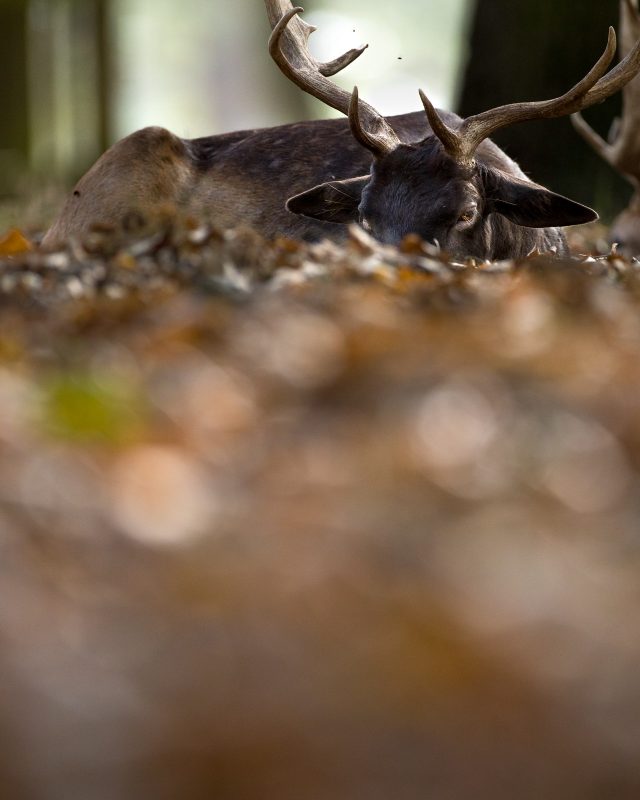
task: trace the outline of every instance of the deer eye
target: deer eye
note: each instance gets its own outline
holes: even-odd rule
[[[474,222],[476,218],[477,209],[475,206],[464,210],[460,215],[457,220],[456,227],[460,229],[464,229],[470,227]]]

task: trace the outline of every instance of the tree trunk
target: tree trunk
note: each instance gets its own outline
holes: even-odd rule
[[[0,49],[0,75],[2,75],[2,99],[1,103],[2,123],[0,127],[0,195],[8,193],[12,189],[20,175],[25,171],[28,152],[28,105],[27,76],[27,11],[26,2],[13,1],[0,3],[0,29],[2,33],[3,45]]]
[[[34,174],[66,182],[81,175],[109,143],[111,113],[108,12],[109,0],[29,0],[30,11],[26,53],[23,62],[29,66],[27,88],[29,137],[29,166]]]
[[[112,129],[113,71],[114,67],[111,57],[113,47],[109,0],[95,0],[96,12],[96,38],[98,65],[98,118],[99,150],[104,152],[111,143]]]
[[[468,116],[491,107],[515,101],[547,99],[561,95],[585,74],[605,48],[608,25],[618,28],[618,0],[582,0],[578,5],[572,0],[478,0],[472,26],[471,55],[466,71],[459,111],[462,116]],[[568,118],[525,123],[500,131],[493,137],[523,168],[533,179],[561,193],[596,207],[604,218],[609,218],[626,205],[630,192],[627,184],[590,150],[574,130]],[[605,135],[613,118],[620,108],[620,98],[616,97],[585,113],[590,122]]]

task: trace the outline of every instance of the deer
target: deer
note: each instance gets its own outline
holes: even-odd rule
[[[86,234],[95,222],[115,225],[134,210],[148,215],[161,204],[169,204],[181,211],[213,220],[222,229],[247,224],[268,239],[280,236],[311,241],[322,239],[345,240],[348,224],[358,224],[382,243],[398,244],[411,233],[453,255],[491,260],[524,256],[536,249],[566,255],[569,249],[562,228],[598,219],[595,211],[533,182],[489,137],[504,126],[531,120],[566,116],[598,103],[623,88],[640,70],[640,42],[610,71],[617,47],[615,31],[610,27],[606,49],[589,73],[559,99],[509,104],[463,119],[448,111],[436,109],[421,89],[419,94],[424,110],[386,118],[360,98],[357,86],[349,93],[330,79],[362,55],[367,46],[353,49],[323,64],[310,53],[308,39],[315,28],[300,18],[303,9],[286,0],[264,0],[270,24],[269,53],[284,76],[302,90],[343,114],[345,118],[303,122],[187,140],[160,128],[144,128],[113,145],[80,180],[42,242],[45,247]]]
[[[631,255],[640,254],[640,78],[636,77],[626,84],[623,90],[623,105],[621,118],[615,118],[607,142],[588,124],[580,113],[573,114],[571,118],[575,128],[596,153],[623,176],[632,185],[634,192],[628,205],[613,221],[609,235],[610,243],[618,245],[621,251]],[[640,38],[640,11],[638,7],[638,0],[620,0],[620,21],[621,32],[620,51],[623,59],[632,51],[635,42]]]

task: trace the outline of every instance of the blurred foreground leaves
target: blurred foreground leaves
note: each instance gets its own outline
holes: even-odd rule
[[[108,374],[102,379],[97,375],[57,373],[50,379],[43,382],[43,421],[50,434],[55,437],[66,439],[101,440],[107,442],[121,443],[136,436],[140,432],[143,414],[140,401],[132,392],[132,387],[123,381],[118,381]]]
[[[397,249],[383,248],[355,230],[346,246],[264,242],[248,231],[221,234],[206,226],[168,221],[122,233],[100,230],[62,252],[25,251],[0,259],[0,678],[0,776],[11,798],[392,798],[637,798],[640,792],[640,587],[640,265],[612,254],[562,261],[542,255],[500,264],[452,263],[414,240]]]

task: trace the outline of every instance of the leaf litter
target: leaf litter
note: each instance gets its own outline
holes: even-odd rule
[[[635,798],[639,795],[640,541],[640,264],[632,259],[575,240],[587,255],[562,260],[545,253],[498,263],[455,261],[413,237],[397,248],[380,245],[356,228],[344,244],[265,241],[248,229],[220,233],[210,224],[167,217],[131,231],[100,229],[53,252],[44,252],[16,230],[0,244],[0,672],[5,690],[0,726],[11,744],[0,753],[0,776],[16,797],[133,796],[141,797],[416,798],[437,789],[449,798]]]

